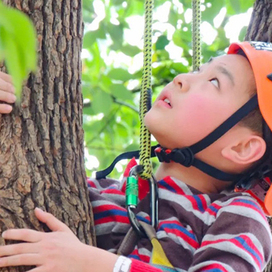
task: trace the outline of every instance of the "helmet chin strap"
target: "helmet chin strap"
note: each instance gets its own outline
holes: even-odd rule
[[[193,166],[197,168],[203,172],[217,179],[224,181],[232,181],[236,183],[241,180],[244,175],[240,174],[230,174],[222,171],[194,157],[199,152],[209,146],[223,135],[258,106],[257,94],[255,95],[224,122],[218,127],[203,139],[189,147],[182,148],[178,148],[171,150],[160,146],[155,149],[156,156],[157,156],[160,162],[168,162],[173,161],[187,167]]]
[[[172,161],[180,164],[186,167],[194,166],[203,172],[217,179],[224,181],[230,181],[243,188],[249,188],[252,180],[262,177],[265,172],[268,171],[272,172],[272,164],[267,166],[267,157],[270,156],[268,150],[261,160],[259,164],[249,171],[242,174],[232,174],[224,172],[196,158],[195,155],[196,154],[210,145],[226,133],[230,129],[240,121],[258,106],[257,94],[255,95],[223,123],[203,139],[189,147],[182,148],[178,148],[171,150],[158,145],[151,148],[151,157],[157,156],[160,162],[164,162],[168,163]],[[108,168],[105,169],[96,173],[96,178],[98,179],[105,178],[113,169],[116,163],[122,159],[139,158],[139,151],[132,151],[121,154],[117,157]],[[267,134],[264,130],[264,136],[265,140],[272,137],[269,128]],[[264,128],[268,127],[267,126],[264,120]],[[268,170],[262,170],[262,168],[268,168]]]

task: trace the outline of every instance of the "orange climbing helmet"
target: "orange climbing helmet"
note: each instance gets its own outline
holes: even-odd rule
[[[241,49],[248,59],[251,65],[254,75],[256,83],[257,90],[258,102],[261,113],[263,117],[272,132],[272,43],[260,42],[244,42],[240,43],[234,43],[230,45],[229,49],[228,54],[237,54]]]
[[[257,91],[257,96],[259,108],[264,120],[264,127],[267,129],[264,132],[264,139],[268,145],[265,159],[261,162],[255,170],[260,172],[261,176],[264,176],[256,183],[253,186],[248,192],[256,198],[263,207],[266,213],[271,216],[272,214],[272,188],[271,184],[272,178],[272,116],[272,43],[260,42],[244,42],[240,43],[234,43],[229,46],[228,54],[241,54],[241,50],[249,61],[253,71],[255,79]]]

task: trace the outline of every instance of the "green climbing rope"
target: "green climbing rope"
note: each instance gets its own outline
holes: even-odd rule
[[[197,71],[199,69],[201,61],[201,36],[200,32],[201,18],[201,0],[192,0],[193,19],[192,28],[192,33],[193,37],[192,42],[193,46],[193,56],[192,61],[193,71]]]
[[[151,107],[151,92],[152,88],[151,84],[152,68],[152,31],[153,9],[153,0],[145,0],[145,18],[144,41],[144,58],[143,71],[140,101],[140,163],[143,167],[143,172],[139,175],[145,179],[150,179],[152,175],[152,166],[150,158],[151,149],[151,145],[150,134],[144,124],[144,117],[146,113]],[[200,34],[201,14],[201,0],[192,0],[193,20],[192,27],[193,39],[193,70],[198,70],[200,65],[201,59],[201,38]]]
[[[152,175],[152,166],[150,158],[151,156],[151,140],[149,132],[144,124],[144,117],[146,113],[151,107],[151,96],[152,88],[151,84],[152,68],[152,32],[153,10],[153,0],[145,0],[145,18],[144,41],[144,55],[143,72],[141,89],[140,102],[140,159],[140,163],[143,167],[143,172],[139,175],[145,179],[150,179]]]

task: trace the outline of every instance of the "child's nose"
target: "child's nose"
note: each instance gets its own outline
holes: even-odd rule
[[[181,74],[177,75],[173,80],[173,83],[180,88],[181,91],[186,92],[189,90],[190,86],[190,84],[188,78],[187,79],[186,74]]]

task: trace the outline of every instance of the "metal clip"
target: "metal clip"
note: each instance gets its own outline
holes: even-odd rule
[[[131,169],[129,176],[127,180],[126,193],[126,202],[129,220],[135,232],[141,237],[147,237],[145,232],[143,228],[140,224],[134,212],[137,206],[138,202],[138,179],[139,175],[143,170],[143,166],[137,165]],[[148,180],[150,188],[150,215],[151,223],[152,227],[156,228],[158,223],[158,194],[157,183],[153,175],[152,178]]]

